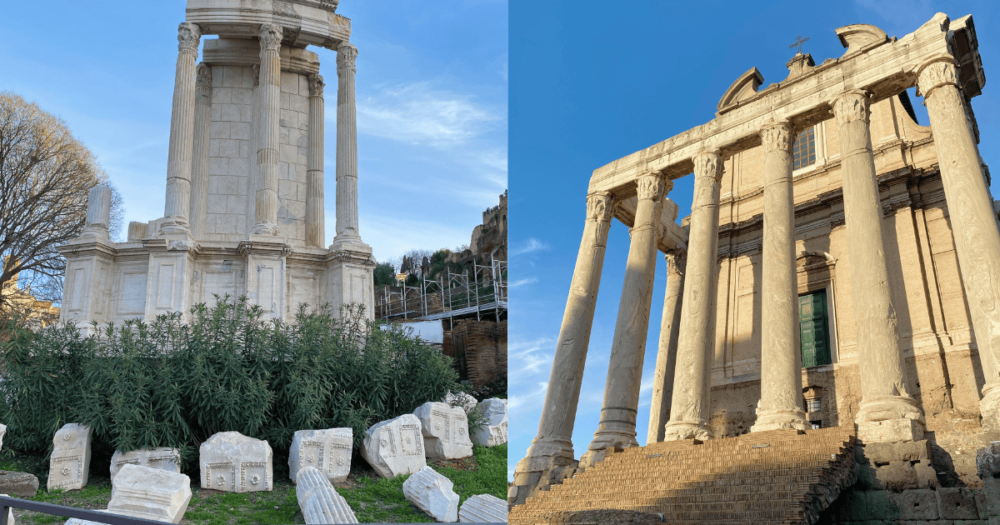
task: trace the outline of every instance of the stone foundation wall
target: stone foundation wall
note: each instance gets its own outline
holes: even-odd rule
[[[991,524],[1000,523],[1000,480],[995,479],[982,489],[956,488],[914,489],[895,492],[884,490],[861,490],[851,489],[842,494],[820,517],[819,524],[879,523],[922,524]]]

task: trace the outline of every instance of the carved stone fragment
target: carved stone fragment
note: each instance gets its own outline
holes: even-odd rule
[[[426,457],[442,459],[456,459],[472,456],[472,443],[469,436],[468,420],[465,411],[460,407],[454,407],[444,403],[428,402],[415,409],[414,414],[420,421]]]
[[[361,450],[361,455],[380,476],[388,478],[416,472],[426,465],[423,440],[421,432],[421,422],[414,414],[404,414],[394,419],[380,422],[368,429]]]
[[[478,409],[483,415],[485,419],[484,425],[475,429],[471,429],[472,438],[472,442],[477,445],[490,447],[501,444],[506,443],[508,438],[507,407],[506,400],[495,398],[491,398],[479,403]]]
[[[290,477],[294,483],[300,470],[307,467],[318,468],[331,483],[345,482],[350,471],[352,454],[353,432],[352,428],[333,428],[322,430],[302,430],[295,432],[289,454],[289,461]]]
[[[237,432],[221,432],[212,436],[200,446],[201,488],[240,493],[248,492],[269,491],[273,488],[272,450],[267,442],[245,436]]]
[[[62,427],[54,436],[54,448],[50,458],[50,467],[47,490],[59,488],[65,491],[82,489],[86,485],[88,480],[91,455],[91,430],[89,426],[84,426],[77,423],[70,423]]]
[[[120,469],[113,482],[112,497],[107,510],[112,513],[134,517],[175,523],[179,523],[183,517],[191,498],[190,478],[186,475],[157,468],[127,464]]]
[[[449,391],[441,402],[445,403],[452,406],[460,406],[464,409],[466,414],[470,413],[473,409],[474,411],[478,405],[478,401],[472,396],[466,393],[462,392],[455,394]]]
[[[489,494],[471,496],[461,506],[459,510],[459,522],[464,523],[507,523],[507,502]]]
[[[307,524],[335,524],[358,523],[353,511],[343,497],[338,494],[324,473],[312,466],[305,466],[300,469],[295,480],[296,485],[296,494],[301,511]]]
[[[403,491],[405,498],[437,521],[442,522],[456,522],[458,518],[458,509],[459,497],[453,490],[453,482],[426,465],[403,483]]]
[[[117,475],[124,466],[129,464],[152,468],[180,474],[180,450],[167,447],[160,447],[153,449],[142,449],[123,453],[116,450],[111,460],[110,475],[113,483]]]

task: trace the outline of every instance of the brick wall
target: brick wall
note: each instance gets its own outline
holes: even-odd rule
[[[507,364],[507,321],[498,322],[467,320],[456,321],[453,330],[445,332],[443,353],[452,357],[462,377],[470,380],[475,388],[479,388],[494,381],[499,377],[506,374]]]

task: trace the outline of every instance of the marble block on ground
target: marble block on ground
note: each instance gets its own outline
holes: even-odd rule
[[[0,424],[0,449],[2,449],[2,444],[3,438],[5,435],[7,429],[7,425]]]
[[[507,523],[507,502],[494,496],[487,494],[473,496],[467,499],[461,506],[459,510],[459,522],[464,523]]]
[[[111,459],[110,473],[112,484],[122,467],[129,464],[158,469],[176,473],[180,473],[181,458],[179,450],[167,447],[159,447],[152,449],[141,449],[123,453],[116,450]]]
[[[378,423],[367,430],[360,454],[380,476],[390,478],[419,471],[426,464],[420,420],[414,414],[405,414],[396,418]]]
[[[306,524],[349,524],[358,523],[356,516],[344,498],[338,494],[324,473],[312,466],[308,466],[300,468],[296,479],[296,495]]]
[[[468,430],[468,419],[465,411],[461,408],[438,402],[428,402],[415,409],[414,414],[420,421],[425,451],[428,458],[447,459],[457,459],[471,456],[473,452]]]
[[[452,406],[461,406],[467,414],[476,409],[478,402],[475,397],[463,392],[461,392],[454,394],[449,391],[441,401]]]
[[[192,496],[190,485],[190,479],[187,475],[151,467],[126,464],[120,470],[112,483],[113,487],[112,497],[107,508],[108,512],[134,517],[174,523],[179,523],[183,517]]]
[[[508,438],[507,407],[506,400],[495,398],[489,398],[480,403],[477,409],[485,417],[484,425],[470,430],[472,434],[472,442],[477,445],[490,447],[506,443]]]
[[[220,491],[242,493],[246,492],[269,491],[273,489],[272,449],[267,442],[245,436],[238,432],[221,432],[212,436],[200,445],[201,488]]]
[[[0,470],[0,493],[5,493],[12,494],[19,497],[34,497],[37,493],[39,482],[37,477],[29,473]]]
[[[91,427],[73,423],[65,425],[56,432],[53,440],[54,446],[50,459],[50,468],[47,486],[48,491],[58,488],[65,491],[81,489],[87,484],[91,457]]]
[[[295,432],[289,453],[289,461],[290,477],[294,484],[300,469],[307,467],[314,467],[320,470],[332,484],[346,481],[350,471],[353,446],[353,430],[349,428],[334,428],[323,430],[302,430]]]
[[[430,468],[426,466],[416,473],[410,476],[403,484],[403,491],[405,498],[437,521],[442,522],[456,522],[458,518],[458,509],[459,497],[453,490],[453,484],[449,479]]]

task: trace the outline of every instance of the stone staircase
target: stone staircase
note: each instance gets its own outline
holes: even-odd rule
[[[647,522],[650,517],[670,523],[815,523],[820,513],[830,505],[842,491],[856,481],[858,470],[854,450],[856,439],[853,426],[803,431],[780,430],[705,441],[690,440],[660,443],[614,451],[602,462],[511,509],[508,520],[513,524],[536,524],[553,525],[614,522],[608,511],[624,511],[622,523]],[[636,514],[641,513],[648,519],[640,520]]]

